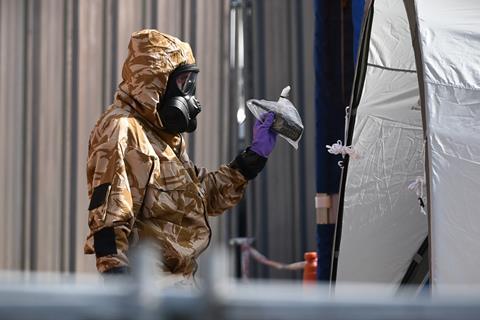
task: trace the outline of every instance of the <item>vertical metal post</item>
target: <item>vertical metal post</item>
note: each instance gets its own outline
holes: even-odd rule
[[[305,74],[304,47],[304,39],[303,14],[303,1],[294,1],[295,18],[296,30],[295,34],[296,42],[292,41],[296,46],[297,50],[296,73],[297,77],[296,79],[297,87],[296,91],[299,92],[296,99],[300,116],[303,120],[305,117],[305,85],[304,78]],[[299,198],[300,220],[300,244],[301,252],[306,252],[308,247],[307,242],[308,237],[307,232],[307,214],[309,214],[304,196],[307,193],[306,188],[306,172],[305,139],[300,140],[299,167],[298,174],[300,178],[298,187],[300,196]]]
[[[22,166],[22,178],[21,176],[22,185],[21,190],[23,194],[27,194],[28,188],[28,173],[27,166],[28,162],[27,158],[28,132],[28,108],[27,110],[28,100],[28,69],[29,27],[29,0],[24,0],[23,3],[24,35],[23,44],[23,84],[23,99],[22,103],[23,107],[22,112],[23,116],[22,123],[22,161],[21,168]],[[20,239],[21,239],[20,267],[23,271],[27,269],[27,257],[28,247],[26,235],[28,231],[27,216],[27,211],[29,207],[27,203],[29,197],[26,197],[21,205],[21,216],[22,226]]]
[[[246,118],[245,107],[245,84],[244,77],[245,55],[244,22],[244,13],[245,1],[241,0],[231,0],[230,5],[230,70],[232,75],[230,85],[232,97],[231,100],[236,112],[237,125],[236,140],[237,140],[236,151],[245,147],[245,122]]]
[[[150,24],[150,28],[155,28],[155,30],[158,26],[158,1],[156,0],[152,0],[151,3],[151,11]]]
[[[31,117],[30,121],[31,129],[31,168],[31,179],[30,192],[31,196],[30,219],[30,270],[36,270],[38,264],[37,257],[37,238],[38,232],[37,228],[38,214],[38,187],[39,183],[38,178],[39,166],[38,162],[39,134],[39,111],[40,107],[39,102],[41,93],[39,88],[40,78],[40,64],[41,22],[41,1],[31,1],[29,7],[29,13],[32,20],[31,31],[31,40],[32,60],[31,73],[32,81],[30,82],[31,88]]]
[[[111,87],[110,92],[111,96],[109,100],[113,102],[114,94],[116,91],[118,83],[117,66],[118,68],[118,37],[119,3],[116,1],[111,1],[111,12],[112,16],[111,21],[111,64],[110,68],[111,76]]]
[[[79,0],[73,0],[72,9],[72,61],[71,92],[71,146],[78,146],[78,98],[79,66],[78,67],[79,54]],[[76,238],[77,196],[77,177],[73,174],[71,181],[70,205],[69,209],[70,219],[70,239],[69,262],[69,271],[74,272],[76,268],[76,251],[77,253]],[[77,172],[78,164],[78,153],[77,148],[72,148],[70,172]]]
[[[197,46],[196,43],[197,18],[197,4],[196,0],[190,0],[190,18],[189,16],[190,23],[188,33],[189,31],[189,43],[195,55]],[[195,133],[191,133],[188,138],[188,153],[191,159],[195,162],[195,155],[196,135]],[[184,23],[182,23],[182,37],[186,39],[184,27]],[[182,9],[181,12],[185,12],[184,10],[186,5],[185,2],[181,2]]]
[[[246,147],[246,117],[245,104],[246,96],[245,73],[245,56],[246,52],[245,33],[245,16],[248,12],[249,1],[245,0],[230,0],[229,54],[230,82],[230,98],[231,114],[236,115],[236,120],[235,125],[232,125],[230,131],[230,139],[231,143],[229,154],[236,154]],[[246,236],[247,228],[247,212],[246,201],[244,198],[237,207],[235,216],[230,215],[227,220],[228,228],[227,234],[232,237]],[[240,277],[240,269],[238,263],[236,266],[236,275]],[[240,257],[239,252],[236,252],[236,260],[240,262]]]
[[[63,58],[62,91],[62,105],[66,107],[62,111],[62,131],[61,144],[62,150],[61,171],[62,175],[61,184],[61,190],[63,190],[64,194],[62,194],[60,208],[61,208],[60,223],[60,272],[66,272],[66,260],[65,255],[66,251],[67,237],[66,227],[67,221],[67,207],[69,207],[66,200],[65,193],[69,186],[67,186],[67,156],[66,152],[67,148],[68,113],[67,109],[68,103],[68,64],[67,62],[68,58],[69,15],[70,5],[69,7],[70,0],[63,0],[63,15],[64,13],[63,22],[63,53],[62,60]]]

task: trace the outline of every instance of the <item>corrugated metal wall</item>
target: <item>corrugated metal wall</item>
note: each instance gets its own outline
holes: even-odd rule
[[[0,186],[0,268],[41,270],[94,271],[93,257],[84,257],[82,247],[87,230],[86,220],[87,206],[85,167],[87,144],[90,131],[99,115],[111,101],[121,75],[121,66],[126,55],[130,34],[142,28],[152,27],[177,36],[191,43],[201,69],[198,96],[204,107],[197,132],[189,137],[191,157],[200,165],[213,169],[232,158],[236,137],[231,127],[236,125],[236,106],[230,105],[229,58],[229,0],[220,0],[0,0],[0,178],[2,182]],[[314,250],[314,154],[313,63],[312,59],[313,27],[312,1],[268,0],[252,2],[250,64],[251,81],[249,95],[276,99],[284,85],[293,85],[293,97],[306,121],[306,130],[300,150],[295,152],[282,140],[268,162],[268,170],[253,183],[246,198],[246,213],[243,218],[247,223],[246,233],[257,238],[257,246],[273,258],[284,261],[299,260],[306,248]],[[214,220],[217,226],[216,239],[220,242],[238,234],[239,224],[237,217],[225,216]],[[259,269],[258,276],[288,276]]]
[[[315,234],[316,227],[314,203],[315,189],[315,128],[313,51],[314,28],[313,1],[303,1],[271,0],[267,1],[253,1],[253,43],[252,47],[254,80],[251,94],[256,97],[265,97],[271,100],[277,99],[283,87],[290,84],[292,88],[291,99],[297,107],[304,121],[305,131],[298,151],[294,151],[284,140],[280,140],[269,160],[266,171],[255,183],[255,187],[250,189],[247,214],[249,234],[257,239],[256,246],[261,252],[273,259],[286,262],[302,260],[304,251],[316,251]],[[255,273],[261,277],[290,277],[295,275],[258,266]],[[296,278],[302,273],[295,273]]]

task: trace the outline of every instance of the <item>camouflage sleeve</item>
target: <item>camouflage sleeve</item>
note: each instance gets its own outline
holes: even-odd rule
[[[204,169],[200,169],[198,175],[205,191],[206,191],[207,205],[207,213],[210,215],[218,215],[235,206],[241,199],[247,184],[247,179],[237,170],[223,164],[217,171],[208,172]]]
[[[139,151],[130,140],[131,136],[128,132],[129,124],[127,119],[120,119],[110,124],[95,137],[91,138],[87,166],[87,174],[90,200],[88,222],[90,232],[85,245],[85,253],[90,254],[95,253],[97,268],[101,273],[116,268],[128,267],[127,253],[129,245],[128,238],[131,234],[137,213],[139,212],[153,163],[148,156]]]

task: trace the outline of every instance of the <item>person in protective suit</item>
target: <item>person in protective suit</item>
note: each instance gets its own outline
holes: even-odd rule
[[[256,122],[251,146],[239,154],[231,163],[211,172],[198,168],[189,160],[181,133],[194,131],[197,125],[196,117],[202,108],[195,96],[196,78],[199,71],[189,45],[172,36],[153,30],[143,30],[132,34],[127,57],[122,70],[122,78],[113,103],[101,116],[91,133],[88,150],[87,172],[88,192],[90,200],[88,222],[90,230],[84,249],[85,254],[95,254],[97,270],[102,273],[127,273],[129,269],[128,250],[144,239],[150,239],[161,253],[163,260],[158,262],[160,269],[168,274],[191,278],[197,267],[196,259],[209,245],[211,233],[207,217],[217,215],[234,206],[240,201],[248,181],[254,178],[263,168],[276,142],[276,133],[269,129],[274,119],[273,114],[269,114],[261,121]]]

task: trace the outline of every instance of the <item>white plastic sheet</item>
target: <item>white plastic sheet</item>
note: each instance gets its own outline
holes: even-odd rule
[[[379,0],[375,2],[367,72],[363,94],[357,110],[352,145],[361,158],[349,162],[343,211],[343,223],[337,270],[337,282],[351,281],[388,283],[395,287],[404,275],[414,255],[427,235],[427,217],[421,213],[416,194],[407,188],[419,176],[424,176],[424,160],[423,137],[418,85],[413,49],[407,17],[403,1],[397,0]]]
[[[480,215],[479,206],[476,202],[480,193],[480,2],[476,0],[422,0],[416,2],[417,19],[420,37],[419,42],[423,60],[427,124],[428,142],[431,159],[431,239],[433,284],[437,289],[446,284],[480,284]]]

